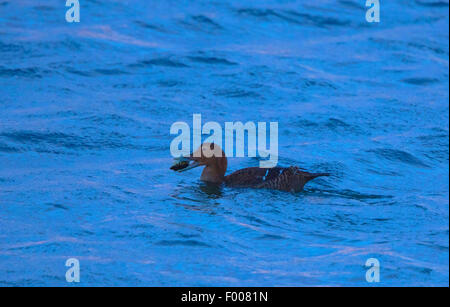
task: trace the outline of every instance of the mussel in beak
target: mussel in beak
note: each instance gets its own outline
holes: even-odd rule
[[[178,171],[182,170],[188,167],[189,165],[189,161],[181,161],[177,162],[169,168],[172,170],[177,171]]]
[[[175,158],[175,163],[170,169],[175,171],[182,172],[198,167],[200,164],[190,158],[185,157]]]

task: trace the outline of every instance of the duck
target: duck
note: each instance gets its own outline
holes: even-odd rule
[[[207,183],[223,185],[234,188],[244,188],[267,189],[278,190],[288,192],[301,192],[306,184],[310,181],[318,177],[331,175],[328,173],[311,173],[300,170],[297,166],[265,168],[251,167],[238,170],[228,175],[225,175],[227,170],[228,162],[227,158],[219,145],[212,143],[204,143],[192,154],[175,159],[175,164],[170,168],[178,172],[182,172],[199,167],[204,167],[201,175],[200,180]]]

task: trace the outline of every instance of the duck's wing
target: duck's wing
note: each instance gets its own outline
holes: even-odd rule
[[[287,168],[278,167],[267,169],[255,167],[251,167],[249,168],[241,169],[225,177],[225,183],[230,186],[239,187],[257,187],[260,185],[273,180],[280,176]]]
[[[311,180],[320,176],[328,176],[328,174],[322,173],[315,174],[302,171],[297,167],[292,167],[286,168],[278,167],[267,169],[253,167],[240,170],[235,172],[230,175],[225,177],[225,183],[230,186],[239,187],[244,187],[263,188],[297,192],[301,191],[306,183]]]

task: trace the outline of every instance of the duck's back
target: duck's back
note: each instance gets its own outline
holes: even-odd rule
[[[323,176],[328,174],[313,174],[301,171],[296,167],[292,167],[286,168],[278,167],[267,169],[254,167],[239,170],[225,177],[225,184],[234,187],[244,187],[261,188],[274,189],[286,191],[293,191],[297,192],[302,190],[305,184],[310,180],[319,176]]]
[[[285,168],[277,167],[269,169],[260,168],[256,167],[251,167],[249,168],[241,169],[225,177],[225,183],[231,186],[252,187],[274,179],[281,175]]]

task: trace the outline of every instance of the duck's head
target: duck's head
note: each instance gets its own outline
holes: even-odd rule
[[[201,166],[205,166],[201,178],[202,181],[217,183],[222,183],[227,169],[227,159],[224,152],[219,145],[211,143],[204,143],[193,153],[188,156],[175,159],[176,163],[170,169],[180,172],[183,172]]]

